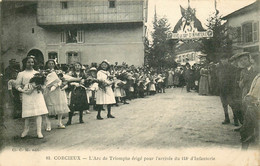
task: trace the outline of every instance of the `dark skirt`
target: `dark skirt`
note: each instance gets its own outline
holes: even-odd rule
[[[71,111],[79,111],[88,110],[89,108],[89,104],[87,98],[86,92],[84,88],[80,87],[77,87],[73,89],[71,93],[71,98],[70,107]]]

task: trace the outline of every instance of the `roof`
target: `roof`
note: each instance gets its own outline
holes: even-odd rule
[[[191,51],[197,51],[201,49],[201,43],[197,41],[193,41],[189,42],[182,43],[178,46],[176,48],[176,53],[179,54]]]
[[[254,10],[258,10],[260,5],[260,0],[256,0],[255,2],[238,10],[235,11],[221,18],[225,20],[226,20],[232,17],[234,17],[238,15],[246,13]]]

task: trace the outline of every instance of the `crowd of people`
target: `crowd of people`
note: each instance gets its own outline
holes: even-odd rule
[[[23,61],[23,66],[21,71],[18,63],[10,59],[10,65],[6,70],[5,75],[8,76],[8,89],[14,105],[14,118],[25,118],[25,126],[21,137],[25,137],[29,130],[29,117],[36,117],[37,133],[39,138],[43,138],[41,131],[42,117],[44,117],[46,124],[46,131],[51,131],[51,124],[50,117],[55,116],[58,121],[58,128],[64,129],[69,125],[73,124],[72,118],[78,111],[79,117],[79,122],[84,124],[83,115],[90,112],[90,107],[97,112],[96,120],[102,120],[102,110],[107,109],[107,118],[115,118],[112,114],[112,106],[119,106],[122,104],[129,104],[130,100],[160,93],[165,93],[165,88],[184,88],[185,85],[188,93],[193,90],[200,95],[219,95],[221,100],[224,111],[224,120],[221,124],[229,124],[228,105],[232,108],[235,126],[242,126],[234,131],[240,131],[242,143],[246,148],[250,142],[258,138],[259,96],[259,53],[241,53],[233,56],[229,59],[224,55],[218,63],[191,64],[179,65],[174,68],[165,68],[155,69],[151,67],[142,67],[128,66],[125,62],[121,65],[115,64],[111,64],[106,60],[102,61],[99,65],[93,64],[90,66],[83,65],[79,62],[69,65],[58,65],[55,60],[51,59],[47,61],[44,68],[37,68],[35,58],[31,56],[26,57]],[[62,122],[63,115],[68,113],[68,120],[65,126]]]
[[[36,66],[37,62],[33,56],[28,56],[21,62],[23,63],[22,70],[11,65],[5,70],[8,75],[8,89],[13,100],[14,108],[14,118],[25,118],[25,123],[24,130],[21,136],[23,138],[28,134],[29,128],[29,117],[35,117],[36,121],[38,138],[44,138],[41,131],[42,117],[44,117],[46,124],[46,131],[51,131],[52,127],[50,117],[55,116],[58,120],[58,128],[64,129],[73,123],[72,119],[76,112],[79,114],[79,123],[84,123],[83,114],[88,113],[91,105],[97,112],[96,120],[102,120],[101,111],[107,108],[107,118],[116,118],[111,114],[112,106],[118,106],[121,104],[129,104],[128,101],[137,98],[142,98],[148,95],[154,95],[157,93],[165,93],[166,83],[166,77],[165,73],[156,71],[150,68],[129,66],[124,63],[121,65],[112,65],[106,60],[102,61],[99,66],[95,65],[89,67],[83,65],[79,62],[70,65],[59,67],[55,60],[51,59],[47,61],[44,68],[40,69]],[[68,120],[65,125],[61,122],[64,114],[68,114]]]
[[[220,92],[220,96],[224,111],[224,120],[221,124],[229,124],[230,120],[228,112],[228,106],[230,106],[233,112],[234,121],[234,125],[237,126],[241,125],[240,127],[234,130],[240,132],[242,144],[243,148],[247,149],[250,142],[258,141],[259,137],[259,129],[260,97],[260,83],[259,85],[260,77],[259,79],[260,73],[259,52],[254,53],[243,52],[234,55],[229,59],[223,56],[217,66],[217,72]]]

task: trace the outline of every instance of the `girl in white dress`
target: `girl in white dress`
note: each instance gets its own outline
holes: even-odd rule
[[[97,90],[96,97],[96,104],[98,107],[98,111],[97,118],[98,120],[102,120],[101,113],[102,107],[103,105],[107,105],[107,112],[108,110],[107,118],[116,118],[112,115],[111,114],[111,106],[116,103],[114,94],[111,86],[112,86],[113,83],[114,82],[109,80],[110,74],[109,69],[110,65],[109,65],[108,61],[104,60],[100,65],[97,74],[97,80],[98,80],[105,83],[106,84],[105,89],[101,89],[99,84],[99,89]]]
[[[45,83],[46,87],[44,91],[44,96],[46,103],[48,109],[49,115],[58,115],[58,128],[63,129],[65,129],[65,127],[62,123],[62,118],[63,114],[70,112],[69,108],[65,99],[65,92],[60,88],[62,84],[62,82],[56,73],[55,68],[57,69],[55,62],[55,60],[49,60],[46,62],[46,66],[45,68],[50,70],[50,73],[47,75]],[[46,116],[46,120],[47,126],[46,131],[51,131],[51,123],[48,116]]]
[[[40,116],[48,113],[48,112],[44,99],[42,92],[37,90],[33,85],[29,83],[30,79],[34,76],[35,73],[38,73],[33,68],[35,64],[35,60],[32,56],[28,56],[22,61],[23,63],[23,71],[19,73],[18,74],[16,82],[16,89],[22,93],[22,116],[25,120],[25,124],[23,133],[21,135],[22,138],[26,136],[28,134],[29,130],[29,118],[31,117],[35,117],[36,121],[38,138],[43,138],[42,131],[41,133],[42,116]],[[31,85],[32,89],[29,90],[25,87],[28,87]]]

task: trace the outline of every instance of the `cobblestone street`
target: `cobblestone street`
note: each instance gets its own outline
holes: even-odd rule
[[[22,146],[35,147],[42,149],[47,149],[52,147],[71,150],[75,149],[79,149],[83,150],[88,148],[99,149],[118,149],[141,148],[179,148],[202,147],[216,147],[240,148],[239,133],[232,130],[236,127],[232,123],[228,125],[221,125],[224,116],[220,100],[218,96],[199,96],[196,92],[186,93],[186,89],[177,88],[175,89],[167,89],[166,93],[161,93],[141,99],[131,100],[129,105],[122,105],[112,108],[112,113],[117,118],[113,119],[104,118],[102,121],[96,120],[96,112],[91,109],[91,114],[84,114],[84,124],[79,124],[78,115],[73,117],[73,124],[65,129],[58,129],[56,120],[52,118],[52,131],[48,132],[44,131],[45,125],[45,121],[43,117],[43,131],[44,139],[40,140],[36,138],[36,128],[31,124],[31,128],[27,138],[23,139],[19,137],[23,129],[23,119],[14,120],[6,117],[4,134],[6,139],[5,142],[6,146],[11,146],[18,147]],[[106,112],[103,111],[101,116],[106,117]],[[233,117],[229,109],[231,120]],[[36,123],[32,119],[30,123]],[[67,118],[62,121],[66,123]]]

